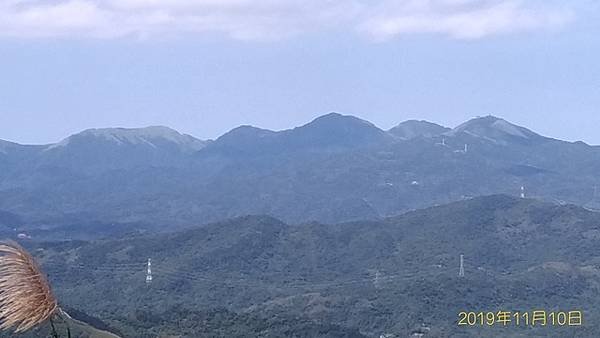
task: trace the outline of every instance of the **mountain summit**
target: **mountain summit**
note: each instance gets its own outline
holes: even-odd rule
[[[249,126],[242,126],[234,129],[219,138],[205,149],[204,153],[212,153],[244,155],[271,155],[294,151],[314,150],[327,151],[363,147],[381,143],[390,138],[386,133],[369,122],[353,116],[331,113],[319,117],[302,126],[277,132]]]
[[[489,115],[484,117],[477,117],[462,124],[446,134],[448,135],[455,136],[462,133],[482,138],[495,143],[504,145],[514,143],[528,144],[544,138],[540,135],[526,128],[518,126],[498,117]]]
[[[404,140],[408,140],[413,139],[417,137],[434,137],[442,134],[451,130],[450,128],[447,128],[437,124],[426,121],[410,120],[403,122],[387,132],[397,138]]]
[[[178,164],[186,161],[186,156],[203,148],[206,142],[166,127],[157,126],[142,128],[115,128],[89,129],[71,136],[56,144],[47,146],[41,154],[40,162],[43,166],[77,168],[87,171],[101,172],[107,170],[148,166],[165,165],[169,166]]]
[[[351,147],[367,145],[383,141],[387,136],[385,132],[369,122],[350,115],[344,115],[337,113],[331,113],[318,117],[309,123],[291,130],[285,131],[293,143],[300,145],[347,147]]]
[[[73,135],[54,145],[51,145],[48,149],[58,148],[87,142],[112,144],[117,145],[142,146],[156,148],[167,145],[179,147],[181,151],[191,152],[196,151],[204,147],[205,142],[186,134],[182,134],[170,128],[162,126],[151,126],[143,128],[111,128],[89,129],[77,134]]]

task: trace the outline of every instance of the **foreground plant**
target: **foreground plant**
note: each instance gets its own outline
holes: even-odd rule
[[[0,330],[6,330],[13,329],[15,333],[25,332],[50,320],[53,337],[59,338],[52,318],[62,318],[62,313],[53,294],[48,280],[32,256],[23,248],[15,242],[0,242]],[[67,327],[67,335],[70,336],[70,331]]]

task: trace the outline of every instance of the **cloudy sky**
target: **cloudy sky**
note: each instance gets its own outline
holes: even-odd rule
[[[0,0],[0,139],[28,143],[51,143],[90,127],[166,125],[201,138],[213,138],[238,125],[249,124],[272,129],[283,129],[302,124],[321,114],[336,111],[365,118],[386,129],[406,119],[425,119],[452,127],[474,116],[493,114],[554,137],[600,144],[600,37],[600,3],[589,0],[183,0]]]

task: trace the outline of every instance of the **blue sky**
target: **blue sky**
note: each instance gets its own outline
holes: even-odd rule
[[[159,0],[0,0],[0,139],[26,143],[50,143],[90,127],[166,125],[201,138],[213,138],[242,123],[278,130],[304,124],[316,116],[333,111],[356,115],[386,129],[406,119],[424,119],[452,127],[474,116],[493,114],[552,137],[600,144],[600,62],[600,6],[593,1],[485,0]]]

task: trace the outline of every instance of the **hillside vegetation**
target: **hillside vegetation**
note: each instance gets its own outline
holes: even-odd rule
[[[559,205],[501,195],[494,195],[416,211],[379,221],[365,221],[335,224],[310,223],[291,225],[267,216],[247,216],[175,233],[139,236],[114,240],[30,243],[48,273],[62,302],[99,319],[127,337],[165,336],[206,337],[254,336],[261,337],[377,337],[384,333],[402,337],[423,331],[434,337],[465,336],[479,337],[494,336],[513,337],[534,335],[592,337],[600,335],[598,294],[600,271],[600,215],[572,205]],[[537,309],[552,311],[584,310],[585,326],[564,328],[484,327],[465,328],[456,326],[459,311],[532,311]],[[145,284],[147,258],[152,258],[153,283]],[[460,254],[465,256],[465,277],[458,276]]]

